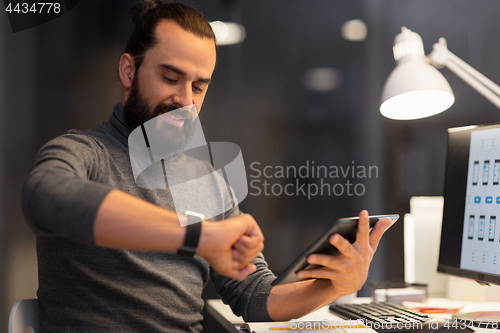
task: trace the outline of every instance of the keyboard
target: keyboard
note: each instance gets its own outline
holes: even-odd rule
[[[330,311],[342,318],[348,320],[362,320],[366,327],[371,328],[380,333],[384,333],[389,332],[393,333],[402,332],[409,332],[417,329],[422,328],[422,323],[430,319],[428,316],[419,312],[407,309],[403,307],[389,303],[363,303],[359,304],[334,304],[329,307]]]

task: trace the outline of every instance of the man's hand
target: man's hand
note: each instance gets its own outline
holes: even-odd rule
[[[217,222],[203,221],[201,234],[197,254],[207,260],[213,269],[219,273],[238,280],[242,280],[256,269],[255,265],[249,263],[262,251],[264,238],[262,232],[254,219],[249,214],[245,214]]]
[[[308,263],[324,266],[320,268],[301,271],[297,274],[299,278],[312,278],[329,280],[333,299],[358,291],[362,286],[366,280],[368,273],[369,267],[380,240],[384,232],[392,225],[392,221],[388,217],[377,222],[373,229],[370,231],[368,215],[368,211],[362,211],[359,216],[358,229],[356,241],[352,244],[339,234],[335,234],[330,237],[330,243],[340,251],[340,255],[334,256],[319,254],[313,254],[307,257]]]

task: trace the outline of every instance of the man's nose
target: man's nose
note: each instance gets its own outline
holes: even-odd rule
[[[192,90],[191,85],[186,83],[178,86],[178,90],[174,96],[174,98],[173,102],[181,107],[187,106],[193,104]]]

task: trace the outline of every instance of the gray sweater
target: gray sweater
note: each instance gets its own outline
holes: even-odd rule
[[[199,256],[189,259],[179,256],[174,252],[130,251],[95,247],[93,230],[96,213],[105,196],[113,189],[118,189],[162,207],[174,211],[169,191],[145,189],[136,186],[131,169],[126,140],[130,132],[123,119],[123,105],[116,105],[108,122],[88,131],[70,131],[44,145],[39,152],[23,188],[22,201],[25,217],[37,235],[37,249],[39,276],[40,326],[41,332],[201,332],[202,290],[210,276],[224,302],[230,305],[235,313],[250,321],[270,321],[266,305],[274,276],[261,255],[254,260],[258,270],[241,282],[220,275],[211,269],[206,261]],[[169,162],[173,168],[179,168],[194,175],[210,172],[211,165],[180,154]],[[222,190],[220,195],[211,195],[206,198],[208,205],[226,205]],[[235,207],[213,219],[219,220],[240,214],[239,208]]]

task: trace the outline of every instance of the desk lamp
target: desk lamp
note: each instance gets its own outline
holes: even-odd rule
[[[433,50],[429,56],[425,56],[421,36],[402,26],[402,32],[396,36],[393,49],[394,57],[397,62],[397,66],[392,72],[388,78],[383,89],[380,110],[385,117],[400,120],[407,120],[423,118],[437,114],[449,108],[454,103],[454,95],[446,79],[436,68],[441,68],[445,66],[462,79],[495,105],[500,108],[500,87],[448,50],[445,38],[440,38],[438,43],[434,44]]]

